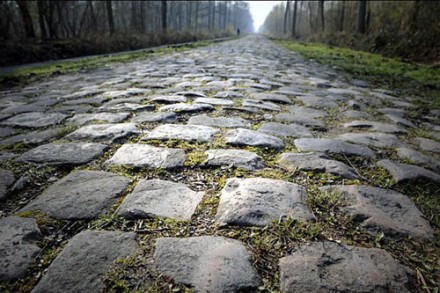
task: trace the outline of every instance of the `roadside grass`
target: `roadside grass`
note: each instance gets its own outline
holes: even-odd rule
[[[183,51],[199,47],[207,46],[213,43],[212,41],[206,40],[187,44],[183,44],[164,46],[157,48],[144,49],[131,52],[112,54],[107,54],[98,56],[82,57],[77,60],[61,60],[50,63],[46,65],[37,66],[29,68],[17,69],[8,73],[0,73],[0,87],[5,89],[17,86],[24,86],[46,78],[46,77],[69,73],[96,69],[107,65],[142,60],[172,52]]]
[[[344,48],[332,47],[326,45],[313,43],[305,43],[287,40],[273,39],[274,42],[288,49],[296,52],[308,59],[312,59],[318,62],[340,70],[352,77],[367,80],[375,85],[390,89],[396,89],[403,90],[409,94],[414,94],[422,97],[421,106],[440,108],[440,68],[433,66],[403,61],[399,59],[386,57],[376,54]]]

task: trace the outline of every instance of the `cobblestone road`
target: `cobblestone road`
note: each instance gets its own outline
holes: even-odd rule
[[[440,184],[440,134],[439,111],[433,110],[422,117],[416,115],[417,107],[413,99],[373,87],[361,80],[346,81],[334,71],[303,59],[299,55],[281,48],[262,37],[251,36],[206,47],[157,56],[146,60],[105,67],[94,71],[58,76],[16,91],[2,93],[0,109],[1,138],[0,203],[2,207],[0,223],[0,279],[6,287],[35,292],[99,292],[110,288],[165,291],[186,286],[198,292],[278,291],[283,292],[412,292],[418,288],[416,266],[391,249],[393,244],[411,240],[424,245],[434,241],[436,229],[431,217],[415,203],[414,194],[404,194],[412,187]],[[381,240],[389,244],[381,248]]]

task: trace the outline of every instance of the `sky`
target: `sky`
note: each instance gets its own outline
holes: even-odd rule
[[[282,2],[283,1],[247,1],[250,5],[250,11],[252,15],[254,22],[254,29],[256,32],[258,31],[260,26],[263,24],[266,17],[270,12],[272,10],[273,6]]]

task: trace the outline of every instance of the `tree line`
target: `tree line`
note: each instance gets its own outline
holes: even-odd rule
[[[0,39],[7,40],[50,40],[88,38],[98,35],[120,35],[133,34],[142,35],[154,33],[179,32],[185,31],[210,33],[220,31],[233,33],[238,27],[243,32],[250,32],[254,29],[248,3],[243,1],[104,1],[78,0],[74,1],[40,0],[36,1],[14,0],[0,0]]]

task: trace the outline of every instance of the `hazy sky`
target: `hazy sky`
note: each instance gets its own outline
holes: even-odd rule
[[[254,22],[254,27],[255,31],[258,31],[259,27],[263,24],[266,17],[272,9],[273,6],[283,1],[247,1],[250,5],[250,11],[252,15]]]

